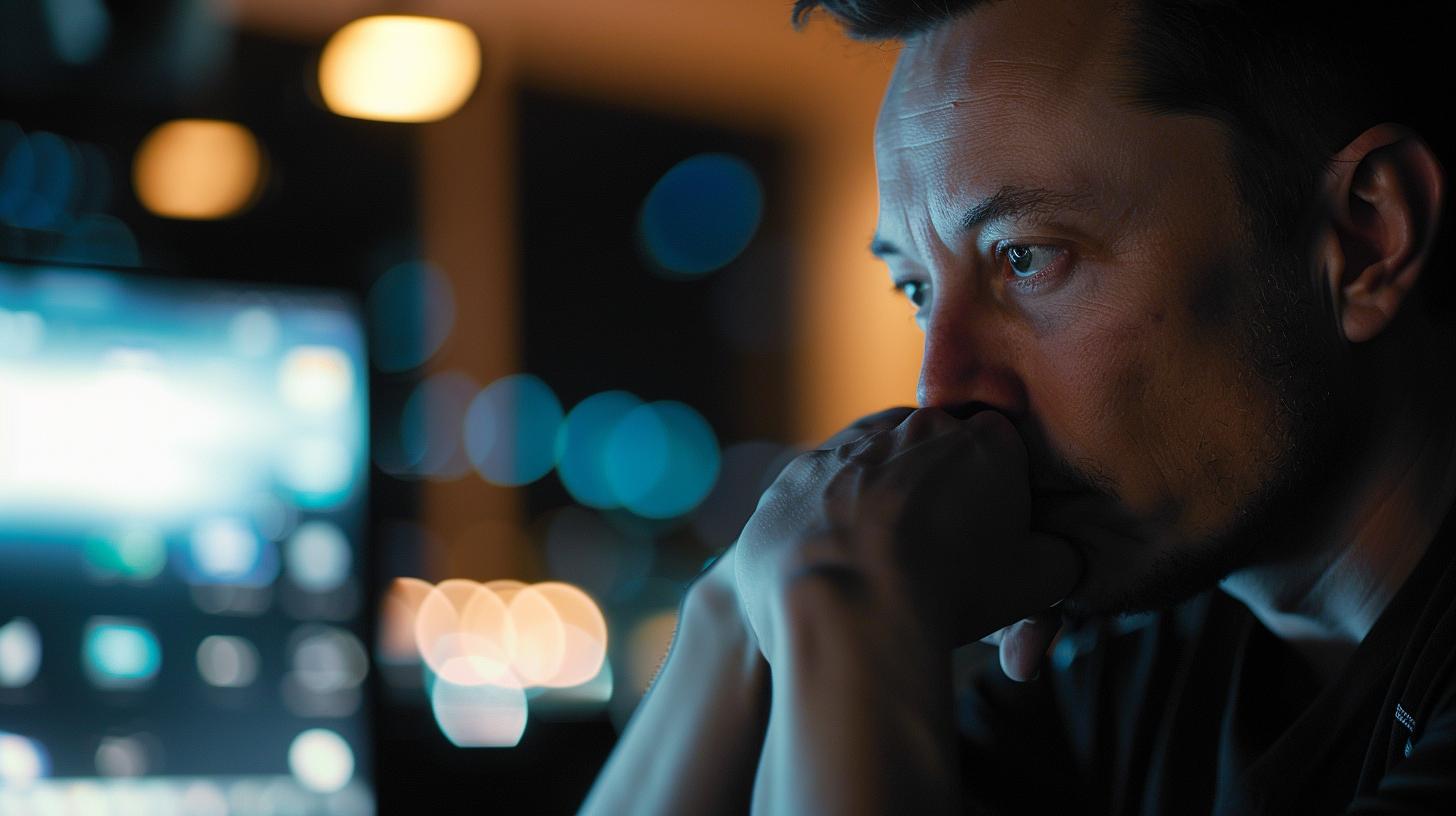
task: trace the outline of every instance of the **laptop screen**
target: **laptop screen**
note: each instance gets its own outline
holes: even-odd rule
[[[135,273],[0,263],[0,812],[372,814],[365,682],[363,552],[367,466],[367,370],[361,321],[353,301],[342,293],[169,280]]]

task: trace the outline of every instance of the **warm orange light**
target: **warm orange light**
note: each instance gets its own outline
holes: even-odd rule
[[[252,203],[260,186],[263,164],[260,148],[253,134],[241,125],[219,120],[183,119],[164,123],[151,132],[139,146],[133,163],[133,184],[137,197],[148,210],[163,217],[198,220],[220,219],[239,213]]]
[[[378,655],[384,662],[403,665],[419,661],[420,655],[416,642],[415,627],[419,606],[433,587],[427,582],[414,578],[400,577],[392,583],[381,604],[378,638]]]
[[[510,618],[514,634],[514,646],[511,656],[511,664],[523,682],[531,686],[544,685],[559,673],[565,659],[566,636],[560,615],[547,597],[531,585],[516,591],[509,605]]]
[[[422,122],[440,120],[454,113],[472,93],[479,77],[481,60],[479,42],[470,28],[450,20],[412,16],[381,15],[359,19],[341,28],[327,43],[320,59],[319,82],[324,101],[333,112],[350,117],[401,122]]]
[[[436,675],[456,685],[502,684],[535,687],[567,688],[587,683],[598,675],[606,659],[607,629],[601,610],[585,592],[574,586],[556,581],[530,585],[506,578],[482,584],[464,579],[449,579],[434,587],[418,579],[397,579],[386,596],[381,611],[380,657],[398,663],[408,644]]]
[[[548,687],[563,688],[578,686],[588,682],[598,675],[606,658],[607,642],[607,626],[601,610],[587,594],[575,586],[558,582],[547,582],[534,585],[533,589],[550,602],[560,619],[564,633],[563,656],[557,671],[541,684]]]
[[[422,657],[436,675],[455,685],[470,686],[496,681],[509,668],[509,654],[501,643],[490,638],[485,628],[466,627],[466,621],[496,620],[505,621],[508,613],[504,605],[494,593],[471,580],[451,579],[442,582],[429,593],[420,605],[415,628],[417,643]]]

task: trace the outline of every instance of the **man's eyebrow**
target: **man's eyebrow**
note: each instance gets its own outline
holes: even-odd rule
[[[1085,211],[1092,209],[1092,198],[1084,192],[1060,192],[1047,189],[1005,185],[992,194],[972,205],[960,219],[960,233],[970,232],[994,221],[1013,220],[1069,209]],[[877,237],[871,241],[870,252],[880,258],[901,254],[901,250],[892,243]]]
[[[1091,197],[1084,192],[1058,192],[1043,188],[1028,188],[1008,185],[1002,187],[995,193],[979,202],[966,211],[960,225],[962,232],[969,232],[993,221],[1016,220],[1035,215],[1042,215],[1066,209],[1083,210],[1090,209]]]

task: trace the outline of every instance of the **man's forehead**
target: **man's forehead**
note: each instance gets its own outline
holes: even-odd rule
[[[952,114],[1000,99],[1037,98],[1048,101],[1085,94],[1099,83],[1107,85],[1109,70],[1115,68],[1116,52],[1125,19],[1112,0],[1004,0],[980,6],[906,42],[902,49],[881,113],[882,131],[921,117]]]
[[[1113,71],[1120,70],[1117,54],[1125,21],[1111,0],[1004,0],[981,6],[905,43],[876,125],[876,150],[884,204],[913,202],[939,211],[938,204],[958,206],[951,200],[975,192],[985,196],[1005,184],[1025,185],[1050,181],[1048,173],[1068,145],[1059,142],[1076,137],[1077,113],[1105,107],[1113,87]],[[881,217],[897,218],[882,210]]]

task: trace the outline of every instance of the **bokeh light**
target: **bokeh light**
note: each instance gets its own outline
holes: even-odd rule
[[[257,650],[249,641],[241,637],[214,635],[203,638],[197,650],[196,661],[199,673],[209,685],[222,688],[240,688],[250,686],[257,677],[260,662]]]
[[[507,606],[510,637],[507,643],[511,668],[524,684],[531,686],[548,685],[561,671],[566,655],[566,635],[561,615],[549,599],[534,586],[515,587]]]
[[[471,402],[464,419],[464,441],[468,455],[475,468],[487,481],[506,486],[519,486],[535,481],[549,472],[555,463],[555,443],[563,418],[562,406],[551,388],[539,378],[528,374],[518,374],[499,379],[480,391]]]
[[[451,20],[413,16],[379,15],[353,21],[336,32],[325,46],[319,62],[319,84],[325,104],[336,113],[350,117],[401,122],[421,122],[442,119],[455,112],[468,98],[476,86],[481,67],[480,44],[471,29]]]
[[[370,351],[374,366],[385,373],[399,373],[419,367],[438,351],[452,329],[456,314],[453,290],[447,277],[433,265],[424,261],[409,261],[392,266],[373,283],[366,297],[366,308],[371,342]]]
[[[160,644],[154,632],[141,622],[128,619],[97,616],[88,620],[83,638],[82,657],[87,675],[96,686],[109,689],[140,688],[151,684],[161,667],[162,655]]]
[[[574,687],[587,683],[597,676],[604,664],[608,645],[606,620],[596,603],[579,588],[560,582],[542,582],[521,591],[524,595],[527,591],[537,594],[550,605],[560,626],[563,640],[560,660],[556,662],[556,669],[540,685],[558,688]],[[530,641],[531,631],[517,627],[518,642]],[[511,606],[513,617],[517,607],[514,600]]]
[[[433,588],[428,582],[413,577],[399,577],[392,582],[381,603],[377,639],[376,656],[383,664],[406,665],[419,662],[422,651],[417,647],[415,628],[419,607]]]
[[[497,579],[482,583],[464,579],[448,579],[433,587],[421,580],[405,578],[393,582],[381,608],[379,660],[383,666],[402,666],[409,661],[405,629],[413,622],[414,648],[425,665],[425,683],[441,730],[458,747],[516,745],[525,726],[529,699],[536,697],[562,717],[596,710],[612,692],[611,672],[606,666],[608,632],[605,618],[594,600],[578,587],[559,582],[529,584],[513,579]]]
[[[443,678],[437,678],[430,689],[431,704],[438,726],[453,745],[464,748],[485,747],[513,747],[519,743],[527,722],[527,698],[520,685],[496,684],[465,685],[452,683]]]
[[[762,217],[763,201],[762,187],[753,168],[740,158],[720,153],[709,153],[690,157],[671,168],[652,188],[643,203],[640,220],[642,242],[648,255],[669,276],[692,277],[702,275],[725,266],[738,256],[753,238]]]
[[[0,626],[0,687],[17,688],[30,684],[38,674],[42,659],[42,643],[39,632],[29,618],[17,617]]]
[[[612,434],[625,417],[642,404],[640,399],[625,391],[607,391],[588,397],[573,408],[563,422],[556,446],[558,475],[567,491],[581,504],[602,509],[617,508],[621,503],[607,473],[607,443]]]
[[[93,61],[101,55],[109,39],[111,28],[111,17],[103,0],[51,0],[41,5],[47,11],[52,43],[61,60],[72,65],[84,65]]]
[[[404,455],[414,474],[442,480],[458,479],[471,469],[463,438],[466,414],[477,389],[476,382],[462,372],[446,371],[434,374],[420,382],[406,401],[401,414],[401,438]]]
[[[682,402],[662,401],[639,406],[623,417],[612,430],[605,444],[605,471],[609,485],[619,503],[636,514],[649,518],[672,518],[690,511],[702,501],[717,479],[720,463],[718,444],[712,429],[699,413]]]
[[[343,738],[331,730],[320,728],[313,728],[300,733],[292,742],[288,750],[288,766],[295,779],[306,789],[320,793],[330,793],[341,789],[353,778],[355,764],[353,751]]]
[[[349,357],[340,349],[328,346],[301,346],[292,349],[285,355],[280,365],[278,382],[279,392],[285,405],[303,414],[326,417],[346,409],[354,392],[355,376]]]
[[[299,525],[286,542],[284,557],[288,575],[294,584],[309,592],[327,592],[337,589],[348,579],[352,565],[352,550],[344,533],[336,524],[325,520],[312,520]]]
[[[511,646],[505,641],[509,631],[507,607],[494,592],[473,581],[462,579],[450,579],[437,584],[420,604],[416,622],[416,642],[422,658],[438,677],[456,685],[482,684],[500,679],[509,667]]]
[[[48,775],[50,768],[48,754],[40,743],[32,739],[16,734],[0,730],[0,787],[11,785],[22,785]]]
[[[28,145],[33,169],[31,191],[26,205],[8,219],[19,226],[40,229],[57,226],[68,218],[72,203],[77,196],[81,182],[78,156],[68,141],[53,133],[37,132],[30,135]],[[16,157],[24,157],[17,149]]]
[[[252,203],[261,185],[263,160],[257,140],[247,128],[233,122],[199,119],[182,119],[164,123],[151,132],[138,147],[133,166],[133,184],[138,198],[145,207],[156,215],[178,219],[204,220],[225,218],[239,213]]]
[[[108,205],[111,184],[109,167],[94,145],[77,144],[62,136],[42,131],[27,134],[11,122],[0,121],[0,222],[28,229],[62,231],[68,236],[80,220],[94,216]],[[62,256],[72,259],[64,250]]]

